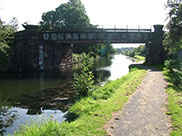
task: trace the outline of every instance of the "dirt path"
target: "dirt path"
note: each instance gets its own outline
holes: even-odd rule
[[[138,87],[137,91],[131,96],[129,102],[125,104],[125,105],[122,111],[119,111],[115,113],[114,112],[113,119],[107,123],[106,127],[105,127],[108,133],[108,135],[106,136],[169,136],[171,124],[169,119],[165,113],[166,111],[166,102],[167,94],[165,93],[165,89],[167,85],[163,77],[162,72],[153,70],[148,70],[147,75],[143,81],[140,87]]]

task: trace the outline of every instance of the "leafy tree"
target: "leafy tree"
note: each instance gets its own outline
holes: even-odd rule
[[[73,49],[74,53],[79,54],[83,52],[88,53],[86,54],[90,53],[91,56],[96,57],[97,55],[103,57],[109,57],[113,54],[115,53],[115,49],[113,48],[111,44],[86,44],[82,45],[77,45],[73,46]]]
[[[137,48],[136,49],[136,54],[134,55],[145,56],[146,56],[146,46],[145,45],[141,45]]]
[[[9,25],[9,26],[15,33],[18,29],[18,25],[19,23],[17,18],[15,17],[14,17],[10,20]]]
[[[17,29],[17,19],[15,18],[13,18],[10,23],[11,24],[5,24],[0,18],[0,70],[5,70],[9,67],[10,63],[9,57],[8,57],[10,53],[10,44],[11,44],[14,37],[14,34]]]
[[[117,49],[118,51],[119,52],[127,56],[133,57],[138,56],[144,56],[145,58],[146,54],[146,49],[145,45],[140,45],[139,47],[135,48],[129,47],[131,48],[125,48]]]
[[[60,22],[55,20],[57,19],[56,16],[56,12],[54,11],[48,11],[47,13],[43,13],[42,18],[43,21],[40,22],[41,26],[41,28],[46,30],[50,29],[54,29],[52,28],[57,29],[59,25],[60,28]]]
[[[167,3],[166,7],[170,10],[169,11],[168,15],[169,21],[167,25],[168,30],[169,28],[169,33],[166,33],[165,35],[164,46],[169,52],[169,53],[174,55],[174,54],[178,53],[179,50],[182,50],[182,0],[168,0]]]
[[[169,30],[170,31],[165,34],[165,38],[163,42],[164,46],[168,53],[168,56],[169,60],[165,61],[165,64],[167,68],[170,72],[170,74],[172,77],[172,82],[182,88],[182,0],[168,0],[167,3],[166,7],[169,9],[169,13],[168,15],[169,21],[167,27]]]
[[[54,10],[43,13],[42,17],[42,21],[41,22],[40,21],[41,29],[45,30],[50,29],[83,29],[91,27],[93,27],[90,23],[89,17],[87,16],[86,11],[84,6],[80,0],[71,0],[64,4],[62,4]]]

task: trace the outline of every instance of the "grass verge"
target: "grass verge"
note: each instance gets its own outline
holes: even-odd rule
[[[171,134],[171,136],[182,136],[182,91],[179,87],[175,85],[170,82],[172,77],[173,77],[168,70],[164,69],[163,71],[163,75],[164,74],[166,79],[168,80],[169,84],[167,89],[166,89],[168,96],[168,110],[169,110],[166,114],[171,116],[172,123],[173,127]]]
[[[145,61],[145,57],[136,55],[134,57],[136,60],[136,62]]]
[[[116,111],[121,110],[124,104],[125,103],[126,103],[128,99],[130,94],[132,94],[141,83],[143,78],[146,74],[146,71],[144,70],[139,69],[135,67],[132,67],[129,74],[115,81],[111,81],[107,83],[106,83],[104,87],[99,87],[92,92],[89,96],[78,101],[73,105],[69,108],[69,113],[74,114],[78,117],[75,121],[68,123],[70,122],[64,122],[60,124],[56,122],[52,121],[48,121],[43,123],[38,124],[34,124],[31,126],[26,126],[22,127],[19,131],[14,134],[16,136],[103,136],[107,133],[102,129],[105,123],[112,118],[112,113]]]

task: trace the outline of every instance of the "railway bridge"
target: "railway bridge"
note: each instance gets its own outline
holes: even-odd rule
[[[142,43],[146,45],[146,64],[157,64],[163,62],[164,58],[164,52],[162,44],[163,36],[163,25],[154,25],[154,30],[150,29],[138,29],[140,28],[134,29],[106,29],[100,28],[96,29],[74,30],[45,31],[38,32],[37,26],[26,26],[24,31],[20,32],[19,35],[23,34],[23,38],[18,37],[15,39],[19,39],[19,42],[24,40],[24,45],[31,44],[29,45],[30,49],[32,44],[34,48],[31,50],[36,50],[34,62],[36,69],[43,70],[48,70],[54,67],[60,67],[58,66],[68,65],[72,63],[72,47],[83,43],[87,44],[92,43],[103,43],[107,44],[118,43]],[[32,39],[34,43],[30,43]]]

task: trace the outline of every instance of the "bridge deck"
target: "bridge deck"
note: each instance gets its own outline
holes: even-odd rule
[[[42,32],[42,36],[43,40],[50,41],[57,41],[65,43],[109,43],[144,43],[150,40],[152,32],[151,33],[151,29],[87,29],[85,30],[67,30],[46,32]]]

